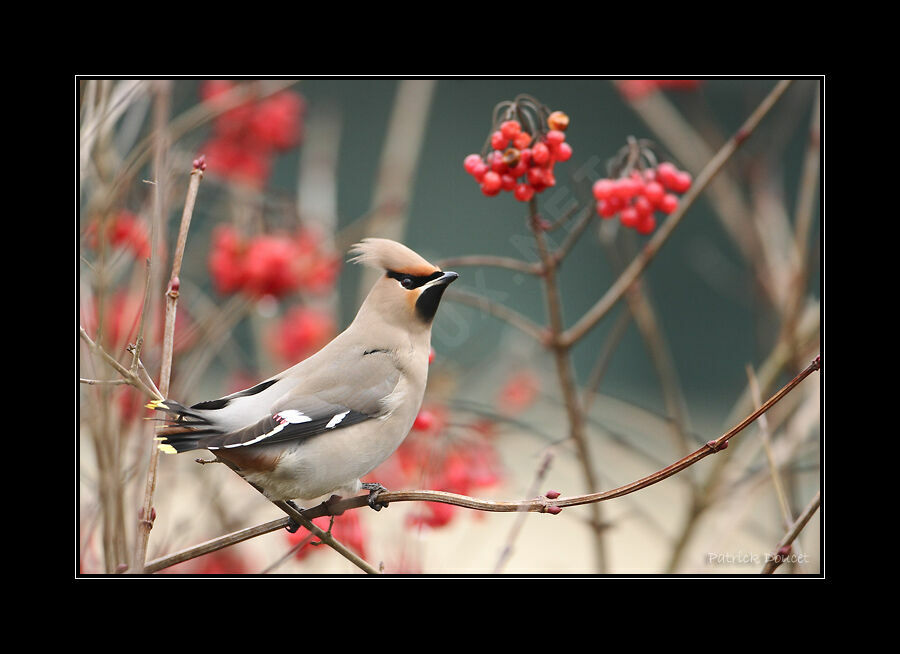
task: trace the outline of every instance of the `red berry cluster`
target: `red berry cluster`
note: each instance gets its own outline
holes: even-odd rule
[[[302,119],[305,108],[303,97],[295,92],[282,91],[261,99],[253,99],[225,111],[216,118],[213,124],[214,136],[203,146],[210,172],[214,173],[257,189],[263,188],[270,174],[274,155],[298,145],[302,135]],[[236,82],[225,80],[208,80],[201,85],[200,96],[214,107],[221,104],[223,95],[237,86]]]
[[[555,163],[568,161],[572,155],[572,148],[565,140],[565,131],[569,122],[568,115],[556,110],[547,117],[547,130],[537,139],[523,128],[518,120],[511,119],[502,122],[497,130],[492,133],[490,141],[491,150],[484,158],[479,154],[468,155],[463,162],[464,169],[478,182],[483,193],[488,196],[494,196],[503,191],[512,191],[517,200],[527,202],[536,194],[556,184],[553,170]]]
[[[329,312],[305,306],[295,306],[276,324],[268,335],[268,343],[271,350],[283,361],[289,363],[296,363],[305,359],[319,350],[331,340],[335,333],[335,320]]]
[[[113,247],[122,248],[128,251],[136,258],[146,258],[150,256],[151,249],[149,228],[145,221],[130,211],[122,209],[112,219],[107,221],[106,230],[106,239]],[[95,250],[99,248],[98,233],[99,233],[98,220],[94,220],[89,225],[86,231],[86,235],[89,245]]]
[[[208,264],[216,289],[222,294],[241,292],[253,297],[273,296],[277,298],[299,290],[311,293],[320,293],[329,289],[336,279],[340,264],[338,258],[323,251],[320,241],[311,231],[302,229],[293,234],[287,233],[262,234],[248,239],[244,237],[232,225],[220,225],[214,230]]]
[[[692,182],[691,176],[688,172],[679,170],[672,163],[664,162],[655,167],[633,172],[616,179],[603,178],[596,181],[593,186],[593,194],[597,202],[596,207],[597,212],[603,219],[610,219],[618,214],[622,225],[634,229],[642,234],[648,234],[654,230],[656,225],[655,210],[669,215],[678,207],[678,198],[675,193],[681,194],[688,190]]]

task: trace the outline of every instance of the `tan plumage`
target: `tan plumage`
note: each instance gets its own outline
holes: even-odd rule
[[[332,494],[349,495],[359,492],[361,478],[393,453],[408,433],[421,406],[427,379],[431,324],[444,290],[458,275],[442,271],[406,246],[387,239],[368,238],[352,247],[352,261],[381,269],[385,273],[376,281],[351,324],[316,354],[245,391],[187,407],[171,400],[152,402],[147,406],[176,415],[175,423],[160,432],[162,450],[171,453],[207,448],[274,500],[298,499],[307,506]]]

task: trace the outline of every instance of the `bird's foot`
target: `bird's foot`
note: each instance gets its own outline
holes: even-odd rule
[[[293,518],[289,516],[289,523],[284,527],[288,532],[293,534],[301,527]],[[298,512],[302,512],[303,509],[299,507],[296,503],[291,500],[287,500],[285,503]]]
[[[377,502],[377,495],[388,490],[381,484],[376,482],[369,483],[365,482],[361,484],[361,488],[370,491],[367,500],[369,506],[376,511],[379,511],[383,508],[388,506],[388,502]]]

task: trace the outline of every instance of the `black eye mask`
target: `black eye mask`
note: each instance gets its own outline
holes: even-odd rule
[[[444,273],[441,271],[437,271],[427,276],[416,276],[388,270],[387,273],[387,277],[397,279],[403,287],[408,290],[418,288],[427,283],[442,276]]]

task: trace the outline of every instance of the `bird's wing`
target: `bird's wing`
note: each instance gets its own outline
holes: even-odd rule
[[[301,383],[283,395],[272,405],[270,414],[240,429],[224,432],[207,425],[190,427],[183,423],[159,432],[162,450],[181,452],[196,449],[227,449],[305,439],[381,416],[385,410],[384,400],[396,389],[400,373],[387,357],[364,356],[345,373],[319,375],[314,384]]]

